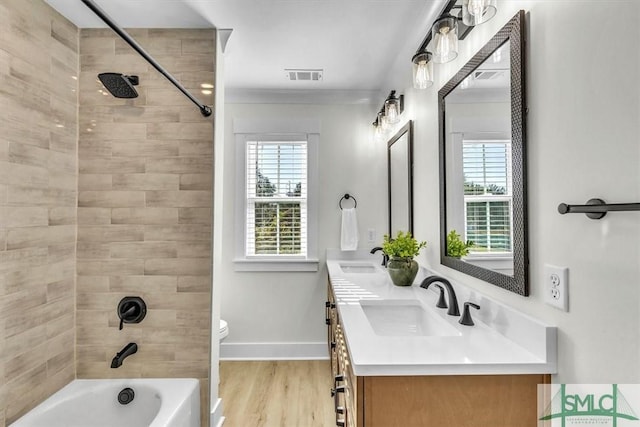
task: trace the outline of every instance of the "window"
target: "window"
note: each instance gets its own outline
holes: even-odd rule
[[[465,211],[465,223],[466,239],[475,242],[471,252],[477,254],[512,253],[512,226],[511,221],[512,213],[511,162],[511,145],[509,140],[463,140],[464,201]]]
[[[307,140],[303,141],[246,141],[246,180],[247,184],[246,233],[245,256],[307,256]]]
[[[317,166],[319,135],[319,123],[313,120],[236,120],[233,124],[236,144],[236,255],[234,261],[235,271],[318,271],[317,242]]]

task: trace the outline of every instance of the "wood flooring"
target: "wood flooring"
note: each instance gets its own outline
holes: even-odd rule
[[[332,386],[330,366],[328,360],[312,361],[220,361],[220,386],[219,393],[223,403],[225,420],[224,427],[323,427],[335,425],[335,415],[330,390]]]

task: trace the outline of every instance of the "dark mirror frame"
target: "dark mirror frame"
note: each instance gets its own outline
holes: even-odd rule
[[[392,202],[391,163],[391,146],[406,134],[408,143],[407,151],[408,185],[408,210],[409,214],[408,223],[409,228],[408,230],[413,236],[413,122],[411,119],[401,128],[398,131],[387,143],[387,167],[388,189],[388,235],[392,238]]]
[[[438,92],[439,122],[440,196],[440,242],[441,264],[469,275],[524,296],[529,296],[528,263],[527,196],[526,173],[526,136],[525,59],[525,13],[521,10]],[[513,258],[514,276],[509,276],[468,263],[456,258],[447,256],[446,168],[445,131],[445,97],[452,91],[474,70],[479,66],[507,41],[510,41],[510,73],[512,164],[513,206]]]

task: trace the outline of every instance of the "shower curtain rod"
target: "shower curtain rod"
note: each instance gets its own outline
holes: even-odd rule
[[[195,104],[199,107],[201,114],[205,117],[209,116],[213,113],[211,107],[204,105],[196,98],[167,71],[146,52],[129,34],[117,25],[102,9],[91,0],[80,0],[89,8],[113,30],[159,72],[163,75]]]

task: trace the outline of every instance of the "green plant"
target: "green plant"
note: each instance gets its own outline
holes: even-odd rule
[[[468,255],[469,249],[474,245],[474,241],[463,241],[460,236],[455,230],[451,230],[447,237],[447,255],[451,257],[458,258]]]
[[[384,235],[383,252],[390,257],[395,257],[412,258],[418,255],[420,250],[428,244],[425,241],[419,242],[412,236],[410,232],[405,232],[399,231],[395,239],[390,238],[389,235]]]

